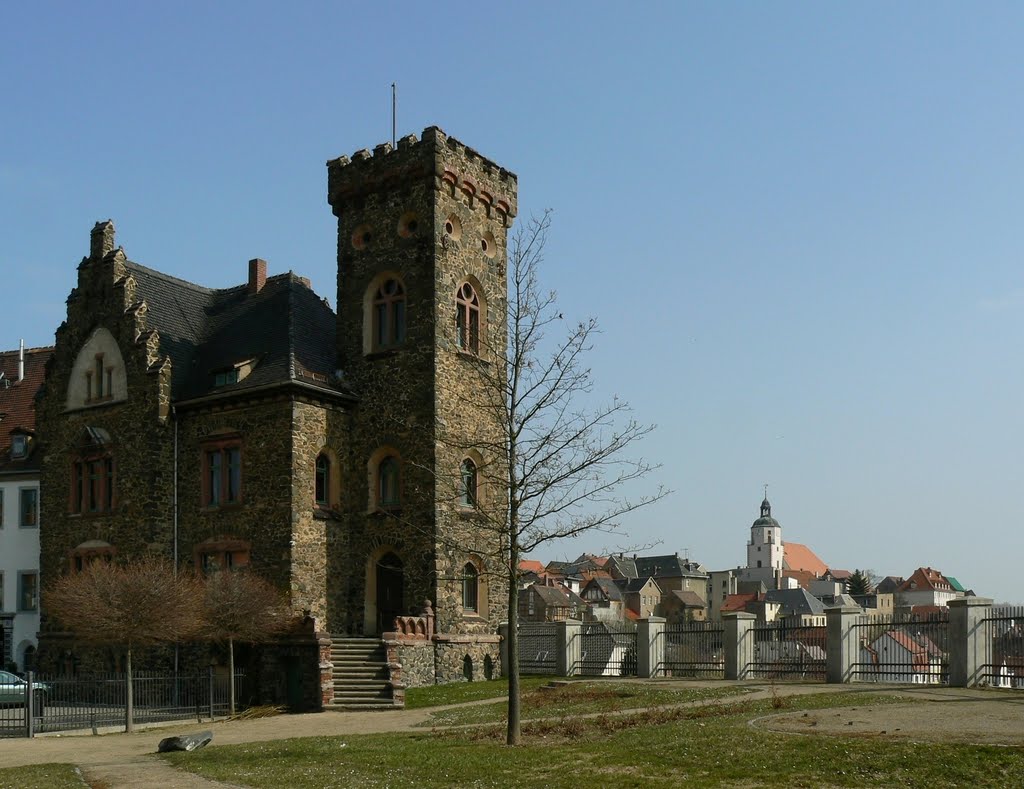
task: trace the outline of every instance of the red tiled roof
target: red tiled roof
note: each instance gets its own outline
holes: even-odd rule
[[[754,593],[735,593],[727,596],[721,607],[721,612],[734,611],[744,611],[749,603],[757,602],[758,594]]]
[[[810,571],[816,576],[821,576],[828,570],[827,565],[809,548],[802,544],[784,541],[784,569]]]
[[[519,570],[522,572],[533,572],[540,575],[544,573],[545,569],[544,565],[539,561],[535,560],[521,560],[519,563]]]
[[[816,579],[817,577],[813,572],[806,570],[784,570],[782,574],[783,577],[790,578],[797,580],[801,588],[808,589],[811,581]]]
[[[920,567],[899,587],[899,591],[924,590],[933,590],[952,591],[953,587],[941,572],[929,567]]]
[[[0,352],[0,372],[4,373],[0,381],[0,470],[11,471],[36,468],[34,448],[27,459],[12,461],[10,457],[11,431],[18,428],[33,433],[36,424],[35,411],[35,397],[43,382],[46,363],[54,351],[51,347],[25,349],[25,372],[23,381],[18,380],[19,350]]]

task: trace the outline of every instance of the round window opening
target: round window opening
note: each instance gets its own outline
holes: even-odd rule
[[[445,220],[444,227],[444,232],[450,237],[455,240],[459,240],[461,238],[462,230],[461,222],[456,215],[452,214]]]
[[[496,251],[496,246],[494,237],[491,232],[486,232],[481,239],[481,248],[484,255],[489,258],[494,258]]]
[[[361,225],[354,230],[351,240],[352,247],[357,250],[363,250],[368,247],[372,239],[372,235],[368,225]]]
[[[417,234],[418,228],[418,216],[413,212],[407,212],[399,219],[397,231],[400,237],[407,238],[413,237]]]

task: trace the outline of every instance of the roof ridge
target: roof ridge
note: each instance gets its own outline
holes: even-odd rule
[[[125,260],[126,267],[139,269],[148,274],[156,276],[165,280],[190,287],[205,293],[212,293],[222,289],[210,288],[166,273],[149,267],[131,260]]]
[[[48,346],[43,346],[27,347],[23,349],[26,354],[33,353],[54,352],[55,347],[51,345]],[[0,351],[0,356],[11,354],[14,355],[20,355],[22,349],[14,349],[10,350],[4,350]]]

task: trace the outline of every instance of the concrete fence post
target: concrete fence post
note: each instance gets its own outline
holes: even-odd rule
[[[664,636],[666,619],[660,617],[651,617],[638,620],[637,627],[637,676],[641,678],[651,678],[664,673],[664,662],[665,640]]]
[[[582,621],[569,619],[554,623],[556,630],[556,672],[558,676],[568,677],[577,674],[581,666],[582,656]]]
[[[501,674],[504,678],[509,676],[509,670],[510,662],[508,636],[509,634],[509,622],[503,621],[498,624],[498,633],[500,637],[500,647]]]
[[[749,669],[754,659],[754,639],[753,628],[756,618],[754,614],[743,612],[724,612],[722,616],[724,624],[725,678],[734,680],[747,679]]]
[[[996,673],[993,665],[993,648],[990,628],[985,627],[984,621],[991,616],[993,600],[988,598],[966,597],[948,601],[949,615],[948,648],[949,652],[949,684],[954,687],[970,687],[985,683],[986,670]]]
[[[863,612],[858,606],[841,606],[834,608],[826,609],[826,682],[831,683],[846,683],[851,681],[854,667],[860,658],[861,645],[854,625]]]

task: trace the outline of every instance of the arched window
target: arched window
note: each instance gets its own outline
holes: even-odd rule
[[[479,574],[475,565],[471,562],[467,562],[463,571],[463,587],[462,591],[463,601],[463,609],[466,611],[477,612],[479,605],[479,597],[478,592]]]
[[[331,465],[330,458],[324,453],[320,453],[317,457],[315,463],[315,504],[322,506],[330,506],[331,473]]]
[[[392,455],[388,455],[381,460],[378,466],[377,491],[377,502],[380,507],[394,507],[399,506],[400,502],[399,484],[400,480],[400,466],[398,458]]]
[[[480,300],[474,288],[470,283],[466,282],[459,289],[456,301],[456,330],[458,347],[462,351],[476,355],[480,354]]]
[[[460,469],[459,498],[459,506],[466,508],[475,508],[478,500],[477,492],[478,486],[478,473],[477,466],[471,458],[465,458],[462,463]]]
[[[405,298],[404,287],[398,279],[390,278],[383,282],[374,294],[372,305],[372,346],[374,350],[395,347],[403,343],[405,338]]]

